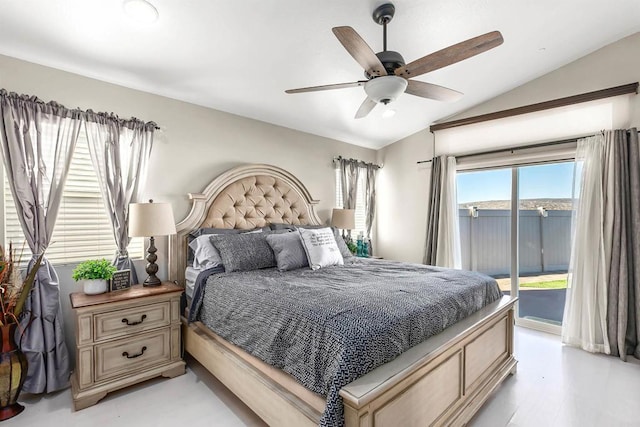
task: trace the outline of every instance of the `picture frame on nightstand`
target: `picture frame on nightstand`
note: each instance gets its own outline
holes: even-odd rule
[[[124,290],[131,288],[131,273],[129,269],[124,270],[120,270],[115,272],[109,282],[109,292]]]

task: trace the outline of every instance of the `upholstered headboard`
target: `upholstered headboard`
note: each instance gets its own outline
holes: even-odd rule
[[[217,177],[200,193],[189,193],[192,204],[189,214],[176,226],[177,234],[169,238],[169,274],[171,279],[184,286],[184,278],[187,256],[187,241],[189,233],[194,230],[205,227],[240,229],[249,229],[266,226],[272,223],[278,223],[315,225],[322,224],[315,211],[317,200],[313,200],[305,186],[294,176],[288,172],[275,166],[261,164],[255,165],[251,164],[233,168]]]

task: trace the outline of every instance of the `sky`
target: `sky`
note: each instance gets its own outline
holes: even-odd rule
[[[557,163],[519,167],[520,199],[553,198],[572,198],[574,162]],[[509,200],[511,196],[511,168],[484,171],[462,172],[457,173],[457,189],[458,203],[464,203],[489,200]]]

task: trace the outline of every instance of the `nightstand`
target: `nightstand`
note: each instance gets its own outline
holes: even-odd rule
[[[71,304],[75,314],[76,346],[76,368],[71,377],[72,392],[75,411],[94,405],[110,392],[158,376],[171,378],[185,373],[185,363],[180,356],[180,297],[184,289],[170,282],[163,282],[160,286],[154,287],[133,286],[129,289],[96,295],[77,293],[71,294]]]

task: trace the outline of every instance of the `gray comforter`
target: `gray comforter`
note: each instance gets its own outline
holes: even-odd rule
[[[494,279],[478,273],[388,261],[353,258],[344,265],[316,270],[305,269],[283,272],[271,269],[210,275],[201,294],[199,315],[194,313],[208,327],[224,338],[264,361],[287,372],[309,389],[327,397],[327,405],[320,426],[343,426],[343,405],[338,393],[343,386],[394,358],[407,349],[421,342],[499,298],[501,293]]]

